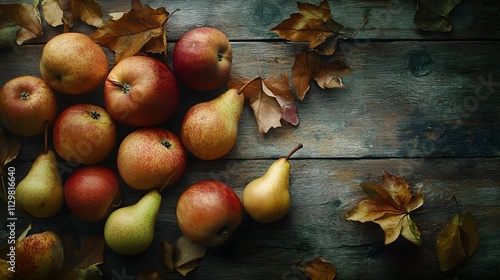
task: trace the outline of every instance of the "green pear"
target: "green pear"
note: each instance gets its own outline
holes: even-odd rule
[[[105,240],[108,246],[117,253],[123,255],[136,255],[146,250],[152,243],[154,236],[154,232],[157,216],[160,208],[161,200],[161,194],[156,190],[152,190],[142,197],[136,204],[120,208],[112,212],[106,221],[104,228],[104,234]]]
[[[223,156],[229,152],[235,144],[238,134],[238,127],[244,103],[245,96],[240,93],[251,83],[260,77],[256,77],[249,81],[239,89],[230,89],[220,95],[215,99],[205,102],[199,103],[190,108],[185,115],[181,127],[181,139],[184,145],[192,154],[201,159],[206,160],[211,160],[219,158]]]
[[[63,184],[60,174],[58,170],[56,157],[53,151],[48,150],[39,155],[35,160],[25,178],[17,185],[15,194],[16,204],[19,208],[36,217],[41,218],[52,217],[62,209],[64,202]]]
[[[290,200],[289,185],[290,170],[291,166],[289,160],[290,156],[296,151],[302,147],[302,144],[298,144],[286,157],[277,159],[267,170],[264,175],[251,181],[244,189],[242,195],[242,203],[247,213],[255,220],[262,223],[269,223],[274,222],[284,217],[288,212],[291,204]]]

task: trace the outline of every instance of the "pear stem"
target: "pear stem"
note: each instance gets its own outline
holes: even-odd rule
[[[44,154],[47,154],[48,152],[48,124],[49,123],[45,122],[44,131]]]
[[[242,93],[250,84],[259,79],[260,79],[260,75],[258,75],[254,77],[248,81],[239,89],[237,93],[238,95]]]
[[[300,142],[294,149],[290,151],[288,155],[287,155],[285,159],[288,160],[295,152],[303,147],[303,146]]]

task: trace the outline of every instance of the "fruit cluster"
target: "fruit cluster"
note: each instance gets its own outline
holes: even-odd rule
[[[28,173],[16,188],[16,203],[19,209],[39,218],[51,217],[58,213],[66,202],[69,210],[78,218],[87,222],[104,221],[104,237],[107,245],[119,255],[136,255],[147,249],[153,240],[155,224],[160,207],[162,190],[177,182],[184,172],[187,160],[186,149],[201,160],[212,160],[224,156],[235,145],[244,98],[240,90],[230,89],[213,100],[196,104],[184,116],[179,137],[173,133],[158,126],[173,114],[179,103],[179,82],[194,90],[209,91],[224,87],[229,80],[232,61],[231,44],[223,32],[211,27],[199,27],[185,33],[176,44],[173,53],[173,71],[163,62],[151,57],[137,55],[122,60],[110,70],[104,50],[86,35],[79,33],[64,33],[54,37],[44,46],[40,63],[41,78],[33,76],[22,76],[11,79],[0,88],[0,125],[20,137],[29,137],[45,133],[45,149],[34,161]],[[263,176],[249,183],[240,199],[233,189],[220,181],[208,180],[193,184],[182,193],[177,203],[176,215],[179,227],[187,238],[204,246],[216,246],[225,242],[235,231],[241,222],[244,208],[257,222],[273,222],[282,218],[290,208],[289,185],[289,157],[300,145],[285,158],[278,159]],[[92,104],[74,104],[64,109],[58,116],[57,94],[76,95],[94,90],[103,84],[105,108]],[[38,271],[23,268],[23,264],[37,261],[37,254],[29,255],[30,243],[22,242],[27,255],[18,265],[18,276],[29,278],[30,272],[49,278],[61,268],[55,260],[62,252],[51,254],[51,267]],[[138,128],[123,138],[119,146],[116,159],[117,173],[101,162],[110,155],[117,141],[117,123]],[[147,192],[135,205],[120,206],[121,188],[120,177],[128,187]],[[56,153],[63,160],[82,165],[63,182],[58,169]],[[52,127],[52,140],[55,153],[48,148],[48,129]],[[50,236],[51,242],[60,242],[57,237]],[[54,250],[46,241],[46,250]]]

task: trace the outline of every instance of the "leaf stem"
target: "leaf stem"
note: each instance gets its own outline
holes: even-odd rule
[[[456,203],[458,206],[458,202],[455,195],[452,196],[452,197],[443,203],[438,205],[436,205],[432,207],[418,211],[411,212],[411,214],[421,214],[429,211],[430,210],[438,208],[443,206],[453,201],[455,201],[455,205]]]
[[[365,26],[368,21],[368,18],[366,18],[362,25],[356,30],[355,29],[354,33],[351,34],[344,38],[341,39],[345,39],[343,40],[348,39],[349,39],[353,37],[358,33],[359,33],[361,29]]]
[[[248,81],[241,87],[240,88],[237,93],[238,95],[242,93],[250,84],[257,80],[261,78],[260,75],[258,75],[254,77]]]

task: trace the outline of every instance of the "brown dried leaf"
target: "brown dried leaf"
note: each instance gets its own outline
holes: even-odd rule
[[[316,257],[316,258],[310,261],[306,262],[297,262],[296,267],[308,277],[312,280],[331,280],[335,278],[336,274],[336,267],[332,265],[332,264],[325,260],[320,257]]]
[[[420,207],[424,202],[421,190],[418,190],[414,197],[408,185],[402,178],[390,174],[384,170],[381,186],[371,183],[361,183],[361,186],[369,198],[360,202],[358,206],[349,216],[347,220],[363,222],[373,222],[379,224],[385,233],[385,244],[392,243],[401,235],[415,244],[421,245],[421,234],[416,224],[409,216],[410,212]]]
[[[12,42],[14,37],[10,37],[15,33],[16,35],[15,40],[18,45],[20,45],[29,40],[41,36],[43,32],[43,28],[38,7],[39,0],[35,0],[33,5],[25,4],[0,4],[0,30],[4,30],[0,34],[0,46],[6,46]]]
[[[185,276],[191,271],[198,267],[200,259],[204,257],[206,251],[205,247],[199,244],[193,242],[184,236],[180,236],[174,245],[166,241],[163,241],[160,243],[161,247],[161,261],[169,271],[177,270],[181,275]]]
[[[81,20],[94,27],[100,27],[103,23],[101,6],[94,0],[42,0],[42,8],[44,15],[44,17],[48,24],[54,27],[59,26],[64,24],[65,31],[68,31],[72,27],[77,20]]]
[[[166,241],[160,241],[161,259],[161,261],[167,269],[168,271],[172,271],[175,269],[174,264],[174,245]]]
[[[440,32],[450,32],[452,29],[452,24],[449,15],[454,8],[462,1],[460,0],[417,0],[417,9],[414,18],[414,24],[420,29],[425,31]]]
[[[449,271],[453,271],[457,269],[465,262],[468,257],[471,257],[476,249],[479,242],[478,227],[477,222],[474,217],[470,212],[463,214],[456,214],[452,219],[451,223],[446,226],[439,234],[436,243],[436,253],[439,263],[441,271],[445,272]]]
[[[6,260],[2,259],[0,259],[0,279],[10,280],[14,279],[14,272],[8,269],[11,267],[7,262]]]
[[[61,237],[63,243],[65,259],[62,267],[55,279],[58,280],[70,279],[83,280],[87,280],[102,279],[102,272],[98,266],[104,262],[104,257],[103,257],[105,245],[105,241],[103,236],[91,236],[84,239],[83,243],[80,248],[72,235],[67,234],[62,236]]]
[[[2,186],[2,191],[0,194],[1,197],[4,202],[7,203],[7,186],[5,185],[4,174],[4,167],[10,162],[16,158],[19,152],[21,147],[21,143],[19,137],[16,136],[7,131],[2,127],[0,125],[0,177]]]
[[[341,77],[351,73],[351,69],[345,62],[344,58],[339,56],[325,56],[313,51],[305,51],[295,56],[294,64],[292,67],[292,86],[296,93],[299,100],[303,100],[310,87],[310,81],[314,79],[322,89],[329,88],[344,88]]]
[[[253,110],[260,134],[262,135],[268,132],[272,128],[276,128],[281,126],[281,118],[293,125],[298,125],[299,121],[298,114],[298,110],[294,98],[289,86],[286,72],[280,77],[273,76],[264,79],[259,77],[259,82],[252,83],[243,90],[242,94],[244,94],[245,98],[249,99],[250,105]],[[236,75],[232,75],[228,85],[229,88],[239,89],[251,79]]]
[[[93,34],[91,38],[102,45],[115,52],[116,56],[115,61],[118,62],[127,57],[133,56],[141,51],[156,53],[166,53],[166,49],[167,41],[165,28],[169,14],[164,7],[159,8],[155,10],[148,5],[143,6],[139,0],[132,0],[132,9],[116,20],[110,19]]]
[[[309,48],[315,48],[326,42],[328,46],[323,46],[322,49],[326,55],[330,55],[334,53],[343,28],[343,26],[333,20],[331,16],[331,13],[328,1],[324,0],[317,6],[307,3],[297,2],[299,13],[292,13],[289,18],[283,21],[275,27],[271,29],[271,31],[277,33],[281,38],[296,42],[309,42]]]

